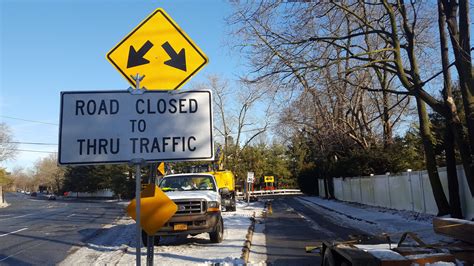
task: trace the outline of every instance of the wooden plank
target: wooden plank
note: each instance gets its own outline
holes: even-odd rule
[[[433,220],[433,228],[436,233],[452,237],[459,240],[474,244],[474,222],[472,221],[465,220],[453,218],[443,218],[435,217]]]
[[[426,254],[410,255],[405,257],[410,260],[413,264],[424,265],[428,263],[445,262],[449,262],[453,263],[455,262],[455,258],[452,254],[440,253],[437,253],[433,254]]]

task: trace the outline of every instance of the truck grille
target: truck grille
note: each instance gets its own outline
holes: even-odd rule
[[[175,215],[176,215],[199,214],[204,213],[206,208],[204,200],[175,200],[175,202],[178,206],[178,209]]]

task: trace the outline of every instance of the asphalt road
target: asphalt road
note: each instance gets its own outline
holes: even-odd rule
[[[112,222],[124,214],[123,208],[114,203],[96,202],[88,202],[73,200],[47,200],[45,196],[33,197],[19,193],[6,193],[6,200],[11,206],[0,209],[0,265],[53,265],[59,263],[68,255],[68,251],[74,246],[79,247],[98,234],[103,226]]]
[[[324,240],[336,240],[340,241],[349,239],[349,235],[364,234],[364,233],[356,229],[344,227],[331,221],[326,216],[328,212],[317,212],[322,209],[316,206],[311,209],[303,205],[294,198],[280,198],[272,201],[272,206],[273,214],[269,215],[266,220],[265,228],[267,255],[267,263],[270,265],[321,265],[321,258],[319,253],[306,253],[305,246],[317,246]]]

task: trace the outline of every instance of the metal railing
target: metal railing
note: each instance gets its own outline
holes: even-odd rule
[[[257,197],[263,196],[278,195],[302,195],[303,193],[298,189],[277,189],[275,190],[266,190],[252,191],[250,192],[250,196]],[[244,197],[244,193],[242,192],[237,192],[237,197]]]

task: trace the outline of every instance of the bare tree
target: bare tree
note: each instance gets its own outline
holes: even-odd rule
[[[224,168],[231,168],[236,167],[241,155],[241,151],[251,144],[257,137],[265,133],[269,128],[271,121],[271,114],[270,107],[265,104],[264,97],[266,92],[253,88],[247,84],[239,83],[238,89],[230,85],[228,81],[216,76],[209,76],[206,83],[198,85],[198,88],[207,88],[212,90],[214,99],[214,129],[222,139],[224,145],[223,154],[223,160]],[[263,121],[257,118],[263,116]]]
[[[15,157],[17,144],[13,142],[12,133],[8,125],[4,123],[0,123],[0,162],[7,160],[12,159]]]
[[[65,169],[57,165],[57,155],[54,153],[44,158],[39,159],[35,164],[34,177],[35,183],[38,185],[44,185],[48,187],[48,191],[50,189],[54,191],[59,192],[61,189],[64,179]]]
[[[286,4],[282,2],[257,2],[236,6],[236,12],[228,21],[234,25],[239,25],[235,33],[243,39],[244,45],[239,46],[248,57],[254,71],[244,78],[247,83],[257,84],[263,81],[275,84],[278,92],[286,96],[290,94],[291,106],[285,96],[286,108],[282,108],[280,128],[292,126],[294,132],[303,129],[314,134],[316,148],[321,151],[321,156],[330,161],[347,147],[354,146],[367,150],[378,142],[378,135],[382,135],[385,143],[390,144],[394,126],[401,121],[409,105],[407,93],[400,92],[396,94],[389,93],[395,73],[371,65],[365,66],[354,60],[360,57],[353,49],[357,49],[370,60],[381,62],[385,59],[366,48],[370,44],[387,53],[382,47],[387,45],[381,40],[366,39],[364,34],[358,35],[356,31],[361,27],[350,16],[338,9],[334,9],[334,4],[306,3]],[[328,36],[318,37],[321,33]]]
[[[11,177],[13,180],[14,186],[23,190],[27,190],[31,191],[35,189],[35,185],[33,179],[33,173],[20,167],[17,167],[12,170]]]
[[[369,121],[370,109],[364,109],[364,90],[382,92],[379,108],[387,142],[391,127],[387,119],[390,109],[387,98],[388,93],[405,94],[403,99],[410,95],[415,97],[420,125],[420,131],[426,156],[426,165],[440,215],[449,213],[449,205],[442,189],[437,170],[432,137],[426,104],[443,116],[448,116],[445,104],[426,91],[425,85],[437,76],[434,71],[430,74],[431,59],[427,51],[434,48],[432,40],[435,20],[429,11],[434,5],[416,2],[392,1],[384,0],[380,2],[342,1],[333,1],[313,3],[297,3],[287,4],[280,2],[254,3],[238,6],[231,21],[239,25],[237,33],[245,40],[243,50],[248,55],[255,70],[248,81],[256,82],[266,79],[276,80],[284,87],[298,88],[313,95],[318,114],[323,117],[333,114],[332,118],[326,119],[329,128],[343,121],[338,128],[339,132],[347,132],[354,142],[363,148],[368,145],[358,135],[370,138],[373,133]],[[359,81],[366,73],[375,73],[380,86],[372,88],[365,82]],[[397,82],[405,91],[393,90],[387,82],[391,76],[397,76]],[[328,101],[338,107],[332,113],[323,108]],[[331,81],[322,87],[320,81],[322,77]],[[321,93],[329,87],[334,89],[333,93]],[[341,114],[349,114],[344,116],[350,120],[341,119]],[[343,101],[341,95],[350,100]],[[393,114],[396,122],[398,114]],[[400,100],[393,105],[400,105]]]

